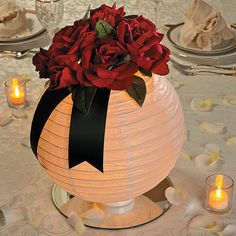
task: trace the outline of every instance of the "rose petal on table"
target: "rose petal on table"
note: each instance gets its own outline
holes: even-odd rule
[[[74,229],[78,234],[80,234],[84,233],[86,229],[81,218],[77,213],[73,211],[73,212],[70,213],[68,217],[68,222]]]
[[[220,227],[219,228],[219,223],[217,219],[213,216],[209,215],[198,215],[191,219],[191,220],[188,225],[188,227],[194,229],[209,232],[216,232],[218,231]]]
[[[5,115],[1,115],[0,118],[0,126],[3,127],[11,123],[13,120],[12,116],[8,115],[3,116]]]
[[[165,191],[165,196],[170,203],[176,206],[180,205],[183,201],[183,193],[180,189],[172,187],[168,187]]]
[[[212,153],[210,154],[201,154],[197,155],[194,159],[194,163],[197,168],[201,171],[205,172],[206,171],[215,171],[221,169],[222,161],[221,163],[221,158],[219,153]]]
[[[213,108],[215,104],[214,104],[212,99],[205,99],[205,100],[197,98],[193,98],[190,104],[191,108],[196,111],[206,112],[212,110],[212,108]]]
[[[235,236],[236,234],[236,225],[230,224],[226,226],[222,232],[220,232],[221,234],[219,235],[226,236]]]
[[[227,96],[226,94],[223,100],[225,104],[232,105],[236,105],[236,95],[234,94],[228,94]]]
[[[27,118],[27,114],[26,111],[22,110],[14,110],[12,113],[12,115],[16,118]]]
[[[223,123],[219,123],[215,122],[212,123],[207,121],[204,121],[199,124],[199,128],[202,132],[206,133],[217,134],[224,133],[225,129],[225,127]]]
[[[206,152],[210,154],[215,153],[220,155],[220,147],[218,145],[211,143],[205,145]]]
[[[98,208],[92,208],[94,209],[90,209],[82,214],[81,217],[85,220],[93,220],[100,221],[104,220],[105,216],[105,212],[102,210]]]
[[[20,208],[16,209],[12,208],[8,205],[5,205],[0,207],[1,216],[0,221],[0,226],[6,225],[7,227],[9,226],[13,226],[20,222],[21,221],[27,218],[28,214],[28,210],[25,208]]]
[[[226,144],[229,145],[236,145],[236,137],[234,136],[232,137],[231,137],[226,140]]]
[[[189,219],[193,218],[194,216],[203,214],[205,211],[202,206],[201,202],[197,198],[193,198],[187,205],[185,208],[185,211],[184,218],[188,220]]]

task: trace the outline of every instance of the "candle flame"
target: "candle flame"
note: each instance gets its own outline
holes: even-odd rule
[[[222,188],[223,184],[223,175],[217,175],[216,178],[216,185],[218,188]]]
[[[216,197],[220,199],[222,195],[222,191],[220,187],[218,187],[216,191]]]
[[[12,78],[12,87],[18,87],[19,84],[17,79],[16,78]]]
[[[16,97],[19,97],[20,96],[20,92],[18,86],[19,84],[17,79],[15,78],[13,78],[12,81],[12,86],[14,89],[14,93]]]
[[[217,185],[216,196],[219,200],[220,199],[222,198],[222,193],[223,179],[223,175],[217,175],[216,178],[216,187]]]
[[[15,87],[14,90],[15,96],[18,97],[20,96],[20,93],[18,87]]]

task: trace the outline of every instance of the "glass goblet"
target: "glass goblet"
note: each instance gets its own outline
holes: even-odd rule
[[[51,42],[54,36],[55,30],[58,26],[59,24],[62,20],[64,9],[63,4],[63,0],[35,0],[35,4],[36,14],[39,21],[43,27],[47,30],[49,35],[50,41]]]

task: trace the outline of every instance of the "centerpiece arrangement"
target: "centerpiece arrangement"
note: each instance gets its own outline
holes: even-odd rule
[[[63,28],[56,34],[51,45],[48,50],[42,49],[33,57],[33,62],[41,78],[49,78],[50,82],[39,102],[33,119],[31,131],[31,146],[34,153],[45,170],[55,183],[71,194],[86,201],[107,204],[129,204],[131,200],[153,188],[166,178],[179,156],[184,141],[184,121],[181,106],[176,92],[165,78],[157,75],[165,75],[169,72],[167,64],[169,60],[169,51],[161,42],[163,35],[157,32],[156,27],[151,21],[142,16],[132,15],[126,16],[123,7],[119,8],[103,5],[96,9],[87,11],[83,19],[74,22],[74,24]],[[145,223],[147,219],[142,220],[136,224]],[[129,227],[130,225],[121,225],[121,227]],[[92,225],[98,227],[97,223]]]

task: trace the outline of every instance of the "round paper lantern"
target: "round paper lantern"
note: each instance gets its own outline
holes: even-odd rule
[[[68,149],[70,122],[70,116],[72,108],[72,102],[71,95],[67,96],[52,112],[43,129],[38,143],[37,152],[38,160],[52,180],[61,187],[73,195],[92,202],[111,203],[128,200],[136,197],[144,193],[154,187],[166,177],[174,166],[182,147],[184,139],[184,121],[181,104],[175,91],[169,82],[163,77],[159,77],[155,75],[151,78],[143,77],[146,83],[147,91],[145,101],[142,107],[139,107],[133,99],[124,91],[111,91],[107,113],[104,143],[104,173],[101,172],[87,162],[84,162],[70,169],[68,165]]]

